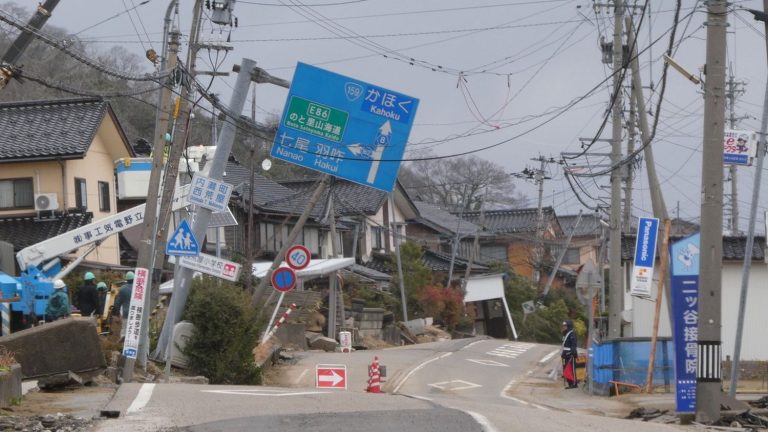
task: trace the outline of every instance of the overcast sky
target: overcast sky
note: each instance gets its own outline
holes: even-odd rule
[[[610,67],[601,63],[600,39],[613,39],[613,11],[589,1],[537,0],[316,0],[304,2],[281,0],[236,1],[237,29],[205,23],[202,40],[230,40],[235,49],[226,55],[200,51],[197,69],[227,71],[247,56],[274,75],[291,80],[296,63],[301,61],[421,99],[408,147],[409,151],[429,148],[444,156],[475,150],[477,156],[499,163],[510,174],[539,164],[530,160],[540,155],[560,159],[560,153],[581,151],[580,138],[595,138],[609,103],[609,83],[600,85],[610,73]],[[670,69],[654,147],[659,175],[670,215],[690,220],[699,222],[703,101],[701,88]],[[137,0],[61,0],[49,22],[105,49],[119,44],[142,56],[149,47],[161,52],[162,28],[168,0],[151,0],[144,4]],[[762,9],[762,1],[733,1],[729,16],[728,57],[735,79],[747,83],[735,106],[739,129],[759,130],[767,71],[764,29],[744,8]],[[639,25],[642,75],[646,97],[646,104],[655,114],[662,69],[661,56],[668,46],[676,2],[672,0],[650,0],[641,24],[639,13],[645,1],[637,0],[634,19]],[[675,41],[675,60],[697,75],[705,60],[704,1],[683,0]],[[561,165],[550,165],[543,204],[554,205],[558,214],[573,214],[584,209],[564,178]],[[264,83],[256,90],[258,120],[281,113],[287,91]],[[747,228],[754,168],[738,169],[740,227]],[[581,179],[580,197],[590,206],[609,197],[607,176]],[[638,216],[651,215],[644,165],[635,182],[633,213]],[[175,23],[188,39],[193,0],[181,0]],[[212,88],[228,103],[235,76],[216,79]],[[517,188],[527,196],[529,207],[537,206],[535,185],[518,179]],[[768,186],[762,185],[757,232],[765,232],[763,215],[768,197]],[[595,156],[575,162],[582,165],[607,163],[603,158]],[[609,152],[607,143],[597,142],[589,151],[595,153]],[[31,10],[38,1],[17,1]],[[610,121],[600,137],[611,138]]]

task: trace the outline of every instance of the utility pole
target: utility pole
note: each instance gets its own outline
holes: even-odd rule
[[[142,238],[139,248],[136,267],[149,269],[151,276],[153,250],[157,228],[157,217],[152,217],[158,213],[158,198],[164,163],[164,150],[166,143],[166,135],[170,119],[172,92],[175,85],[173,81],[174,74],[170,74],[162,91],[158,120],[156,125],[153,143],[152,164],[148,187],[145,214],[146,216],[143,221]],[[133,371],[136,361],[142,367],[146,367],[146,355],[148,343],[148,322],[150,306],[150,295],[146,294],[154,287],[152,283],[153,278],[149,277],[146,282],[143,308],[140,344],[140,348],[136,359],[126,358],[122,376],[124,382],[131,382],[133,375]],[[176,68],[180,33],[172,31],[170,35],[166,65],[169,70]],[[146,333],[147,340],[143,339]]]
[[[731,205],[730,224],[730,230],[732,235],[739,235],[739,224],[738,195],[737,180],[737,165],[733,164],[729,166],[729,177],[731,184],[731,188],[730,201]],[[735,81],[731,70],[727,83],[726,96],[728,101],[729,115],[729,129],[735,129],[737,121],[741,119],[736,117],[735,110],[736,97],[744,93],[744,81]]]
[[[465,272],[464,278],[465,284],[469,277],[470,277],[471,269],[474,260],[476,260],[479,255],[479,240],[480,230],[482,230],[484,226],[485,220],[484,203],[487,192],[487,187],[486,191],[480,203],[480,212],[479,219],[478,228],[475,232],[473,243],[473,245]]]
[[[180,268],[180,277],[174,280],[174,289],[169,312],[173,320],[166,319],[154,354],[160,359],[170,342],[173,327],[181,316],[189,293],[194,271],[187,268]],[[221,180],[232,148],[239,118],[226,118],[220,132],[215,153],[208,171],[208,178],[219,181]],[[236,116],[243,110],[251,79],[251,74],[256,66],[254,61],[244,58],[234,86],[228,110]],[[194,237],[202,241],[209,223],[212,210],[198,206],[192,226]]]
[[[710,424],[720,419],[721,389],[722,380],[721,375],[722,244],[723,194],[723,149],[725,110],[725,64],[727,19],[728,15],[727,0],[709,0],[707,4],[707,32],[704,97],[705,101],[704,114],[702,166],[701,241],[700,266],[700,288],[698,314],[698,358],[696,394],[696,420],[705,424]]]
[[[539,285],[541,282],[541,273],[543,265],[543,232],[544,226],[543,203],[544,181],[552,178],[546,174],[548,164],[556,163],[553,157],[547,158],[541,155],[530,160],[540,163],[539,168],[535,169],[526,167],[521,173],[512,173],[515,177],[533,180],[538,187],[537,217],[535,237],[535,245],[532,259],[532,263],[534,270],[533,281]]]
[[[163,250],[167,227],[169,223],[172,202],[175,189],[179,162],[188,138],[191,107],[186,101],[189,96],[195,69],[196,47],[199,31],[203,0],[195,0],[192,23],[190,33],[190,45],[187,55],[187,66],[190,82],[183,83],[173,111],[173,124],[165,123],[165,129],[156,128],[156,141],[159,134],[163,134],[163,141],[166,132],[170,134],[170,148],[164,164],[162,146],[159,151],[155,146],[156,153],[153,158],[153,167],[150,177],[150,192],[159,188],[160,177],[164,177],[162,190],[160,197],[159,209],[155,199],[147,200],[146,215],[154,215],[145,224],[142,236],[142,243],[138,252],[137,267],[150,269],[150,277],[145,288],[149,295],[145,295],[141,329],[137,358],[141,366],[145,365],[149,349],[149,313],[159,300],[159,273],[155,274],[155,269],[162,269],[165,257]],[[158,176],[158,185],[152,185],[152,176]],[[175,311],[174,320],[179,320],[182,311]],[[159,167],[155,160],[160,157]],[[182,137],[176,140],[177,135]],[[164,176],[160,173],[164,170]]]
[[[26,31],[22,30],[13,43],[12,42],[6,52],[0,60],[0,91],[8,84],[15,74],[14,65],[19,59],[34,37],[33,31],[39,30],[43,27],[60,0],[46,0],[44,4],[38,4],[37,9],[27,25],[32,31]]]
[[[610,254],[609,262],[610,266],[609,272],[610,282],[609,299],[609,326],[608,339],[615,339],[621,337],[623,301],[623,279],[621,257],[621,170],[619,166],[621,159],[622,135],[622,88],[624,60],[623,49],[623,19],[624,11],[623,0],[614,0],[615,9],[614,18],[613,61],[613,99],[611,163],[614,168],[611,173],[611,201],[609,246]]]
[[[626,233],[631,232],[632,222],[632,194],[634,175],[634,163],[628,163],[621,166],[624,176],[624,201],[623,214],[622,231]],[[634,101],[635,97],[634,93],[631,93],[630,100],[629,117],[627,123],[628,136],[627,155],[631,155],[635,151],[636,128],[636,114]]]

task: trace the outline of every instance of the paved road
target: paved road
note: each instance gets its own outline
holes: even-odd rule
[[[323,431],[434,431],[527,431],[531,430],[614,431],[623,427],[636,431],[673,430],[657,423],[652,425],[609,418],[569,413],[543,403],[530,403],[525,396],[526,387],[516,385],[535,373],[541,373],[540,362],[558,347],[476,338],[415,345],[377,351],[360,351],[348,354],[315,352],[297,353],[294,364],[277,368],[270,376],[271,382],[283,387],[210,386],[181,384],[123,384],[107,408],[121,410],[121,418],[102,422],[98,431],[132,431],[185,430],[197,432],[255,430],[290,432]],[[344,365],[347,369],[347,390],[326,390],[315,388],[315,367],[319,364]],[[375,355],[388,370],[383,387],[387,394],[366,393],[367,368]]]

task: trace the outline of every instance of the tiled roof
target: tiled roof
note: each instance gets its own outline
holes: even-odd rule
[[[599,217],[592,213],[587,214],[582,214],[581,219],[574,233],[574,237],[584,237],[589,236],[600,237],[602,230],[602,226],[599,221]],[[573,229],[579,215],[567,215],[565,216],[556,216],[563,230],[566,235],[570,234]]]
[[[484,211],[484,221],[482,224],[483,228],[487,231],[500,234],[509,233],[533,233],[537,230],[538,208],[523,209],[489,210]],[[542,208],[545,224],[549,221],[559,225],[552,206]],[[462,213],[462,218],[479,225],[480,211],[466,211]]]
[[[423,249],[422,262],[433,271],[440,272],[448,272],[450,268],[451,255],[444,254],[425,249]],[[391,272],[392,265],[390,262],[390,255],[382,253],[373,253],[369,262],[363,264],[364,266],[382,273],[387,273]],[[454,261],[454,272],[461,272],[465,271],[468,264],[467,260],[462,258],[456,257]],[[472,265],[472,271],[488,271],[489,267],[475,261]]]
[[[334,179],[332,186],[334,198],[334,208],[336,216],[346,216],[373,215],[377,213],[384,203],[387,198],[387,194],[385,192],[342,179]],[[300,180],[279,181],[280,184],[297,192],[302,192],[307,196],[311,195],[311,191],[314,187],[316,183],[317,179],[304,179]],[[328,187],[321,197],[320,202],[327,203],[328,191]]]
[[[743,261],[747,238],[744,236],[723,236],[723,260],[739,260]],[[634,259],[635,236],[624,236],[622,239],[622,260],[628,261]],[[765,236],[755,236],[754,239],[752,257],[753,260],[764,260],[765,256],[766,240]],[[670,237],[670,243],[678,241],[685,237],[680,236]],[[660,248],[657,248],[657,257],[659,252]]]
[[[99,97],[43,101],[0,103],[0,163],[21,161],[78,158],[83,157],[90,146],[98,128],[107,112],[108,103]]]
[[[458,229],[460,235],[473,235],[481,228],[469,221],[458,217],[432,204],[421,201],[413,201],[419,211],[420,217],[415,220],[440,232],[455,234]]]
[[[311,195],[290,189],[254,172],[254,206],[262,211],[289,214],[301,214],[306,206]],[[250,196],[250,170],[235,162],[229,161],[226,166],[224,180],[234,186],[234,190],[242,197],[241,203],[245,206]],[[317,220],[322,214],[323,205],[317,204],[310,215]]]
[[[72,213],[46,218],[39,219],[33,216],[20,216],[4,217],[0,218],[0,240],[3,240],[14,245],[14,250],[18,251],[22,249],[66,232],[91,223],[93,214],[89,212],[87,213]]]

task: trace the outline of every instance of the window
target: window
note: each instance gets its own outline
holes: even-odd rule
[[[99,207],[100,211],[109,212],[111,209],[110,197],[109,188],[109,183],[101,181],[98,182],[99,202]]]
[[[0,180],[0,209],[27,208],[34,208],[34,201],[33,184],[31,178],[25,178],[21,179]]]
[[[378,226],[371,226],[371,249],[383,249],[383,228]]]
[[[568,248],[566,251],[562,261],[563,264],[580,264],[580,248]]]
[[[75,195],[76,207],[83,209],[87,208],[87,195],[86,180],[82,178],[75,178]]]

